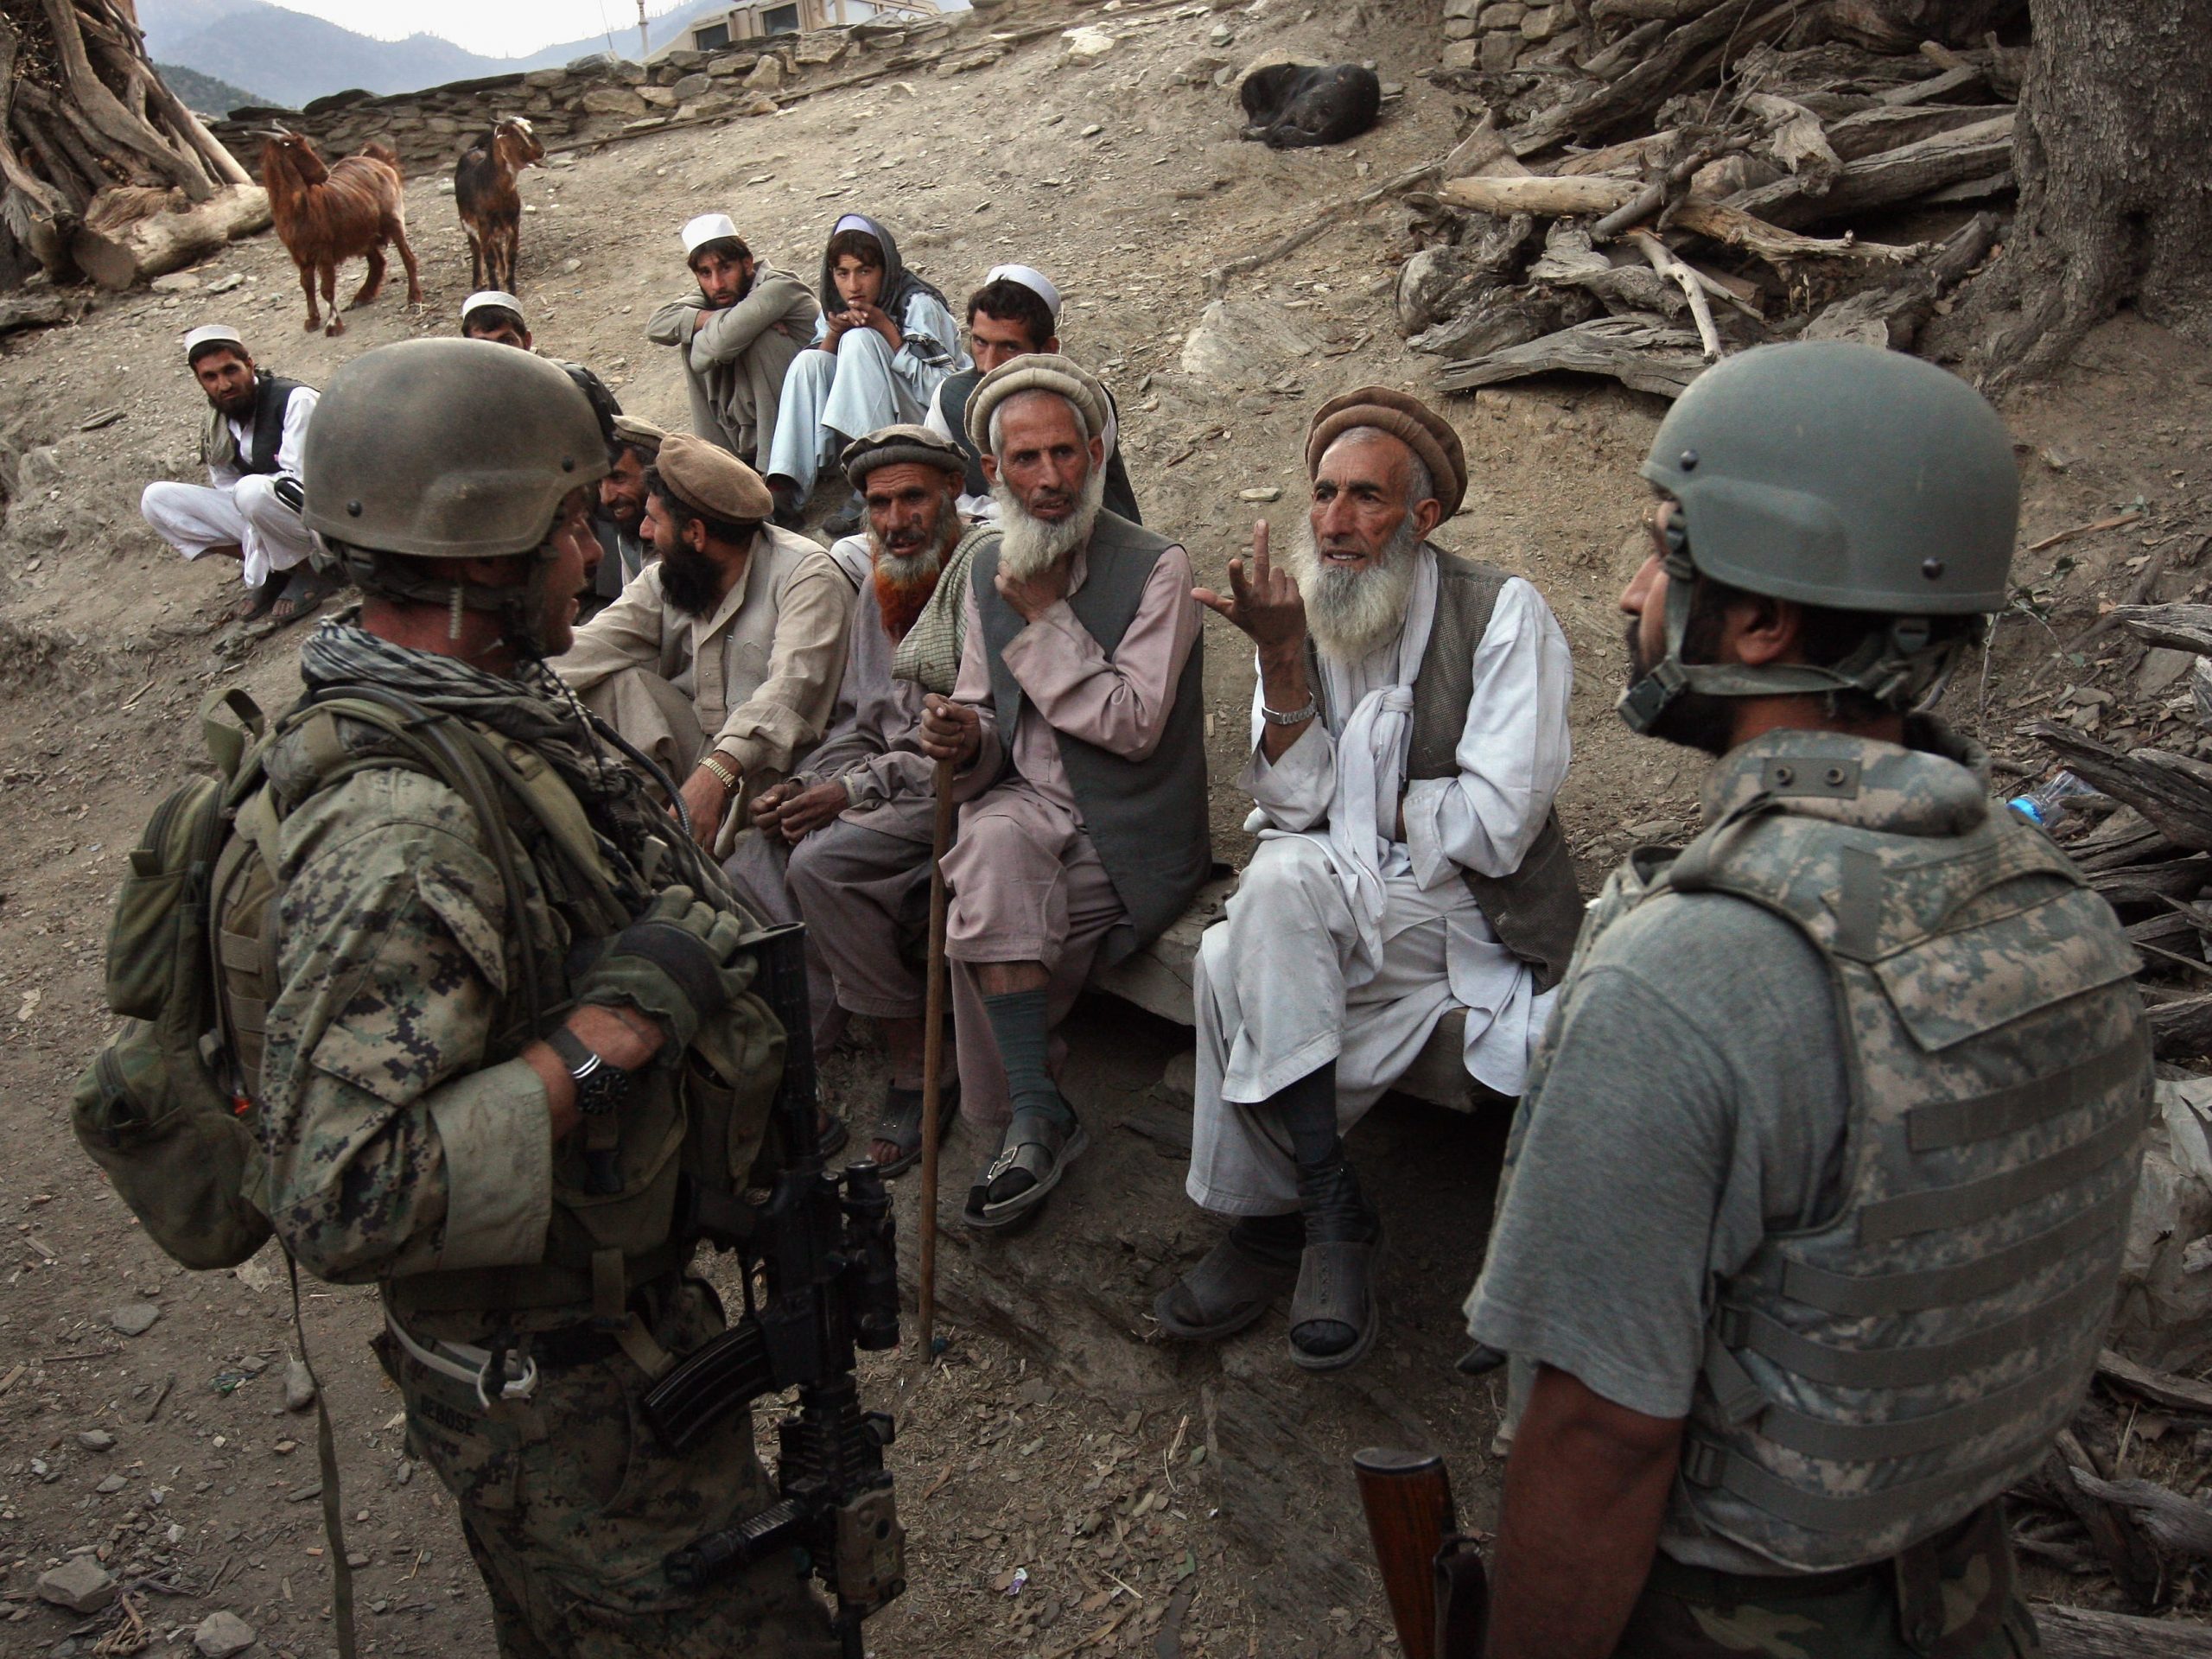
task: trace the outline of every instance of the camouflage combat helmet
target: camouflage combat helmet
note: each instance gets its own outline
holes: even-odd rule
[[[1697,379],[1663,420],[1641,473],[1674,502],[1662,523],[1669,578],[1666,657],[1623,695],[1620,713],[1641,732],[1683,692],[1739,697],[1849,690],[1900,704],[1925,693],[1956,655],[1960,631],[1933,626],[1933,619],[1993,613],[2007,603],[2009,563],[2017,530],[2018,486],[2009,437],[1995,410],[1963,380],[1923,360],[1874,347],[1837,341],[1759,346],[1717,365]],[[1858,651],[1834,666],[1685,664],[1680,657],[1696,579],[1702,575],[1751,593],[1891,620]]]
[[[319,401],[305,443],[303,522],[329,541],[355,548],[442,561],[528,552],[544,542],[563,497],[608,471],[606,450],[590,401],[563,369],[528,353],[481,340],[436,338],[378,346],[340,368]]]

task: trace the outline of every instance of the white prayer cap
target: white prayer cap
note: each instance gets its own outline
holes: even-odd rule
[[[856,213],[848,213],[842,216],[832,227],[832,236],[849,231],[856,231],[873,237],[878,229],[874,221],[863,215]]]
[[[234,346],[243,354],[245,349],[243,339],[235,328],[225,324],[207,324],[192,329],[184,336],[184,346],[188,361],[202,346],[214,345]]]
[[[1056,322],[1061,309],[1061,297],[1056,287],[1043,273],[1027,265],[1009,264],[995,266],[987,273],[986,284],[1007,280],[1029,289],[1042,298]]]
[[[738,239],[739,234],[733,219],[726,213],[715,213],[699,215],[690,220],[683,228],[682,239],[685,255],[687,258],[703,244],[720,239]]]
[[[480,309],[489,308],[499,308],[512,312],[518,320],[524,316],[522,302],[514,296],[505,291],[486,289],[473,293],[465,299],[461,308],[461,319],[464,326],[472,314]]]

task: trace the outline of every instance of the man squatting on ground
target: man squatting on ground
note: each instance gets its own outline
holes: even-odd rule
[[[1451,424],[1411,396],[1370,386],[1330,401],[1315,414],[1306,446],[1313,500],[1302,542],[1277,565],[1269,562],[1265,524],[1255,528],[1251,565],[1230,563],[1230,595],[1196,594],[1254,639],[1258,662],[1247,787],[1260,842],[1222,920],[1203,936],[1193,980],[1198,1048],[1190,1197],[1236,1220],[1228,1234],[1155,1308],[1164,1330],[1182,1338],[1220,1338],[1255,1320],[1296,1274],[1289,1338],[1292,1359],[1308,1370],[1338,1369],[1364,1356],[1380,1325],[1371,1274],[1381,1221],[1360,1191],[1339,1138],[1411,1063],[1448,1010],[1464,1009],[1468,1072],[1497,1094],[1516,1096],[1583,915],[1573,865],[1552,804],[1568,764],[1572,660],[1563,632],[1531,583],[1443,550],[1427,538],[1463,499],[1467,463]]]
[[[959,665],[966,585],[975,550],[995,534],[970,529],[954,505],[965,464],[958,448],[920,428],[895,425],[868,435],[846,450],[843,469],[868,507],[865,552],[873,569],[859,594],[849,642],[838,724],[791,778],[760,795],[753,809],[759,836],[743,839],[729,868],[737,887],[780,920],[804,919],[832,982],[835,1008],[874,1020],[885,1040],[891,1076],[870,1154],[887,1177],[904,1173],[920,1158],[930,869],[934,816],[934,763],[920,750],[918,726],[927,690],[952,690]],[[944,1105],[957,1107],[958,1078],[946,1078]],[[788,893],[776,880],[787,860]]]
[[[992,268],[967,303],[970,365],[946,378],[937,389],[924,423],[928,429],[958,445],[966,461],[959,511],[976,522],[995,522],[998,509],[982,467],[982,450],[966,435],[966,404],[984,375],[1019,355],[1060,353],[1058,326],[1062,302],[1058,289],[1043,273],[1027,265],[1005,264]],[[1107,455],[1103,506],[1134,524],[1142,522],[1133,490],[1118,452],[1118,410],[1109,391],[1107,429],[1103,435]]]
[[[785,373],[816,332],[820,308],[796,275],[758,262],[727,214],[708,213],[686,222],[680,238],[697,291],[660,305],[647,322],[646,337],[654,343],[680,348],[690,406],[693,434],[719,445],[759,471],[766,471]]]
[[[1006,1227],[1042,1203],[1088,1140],[1053,1079],[1057,1027],[1097,959],[1116,960],[1158,936],[1187,906],[1211,869],[1204,749],[1200,611],[1192,597],[1190,560],[1182,547],[1103,510],[1104,394],[1096,379],[1065,357],[1029,356],[1002,365],[976,390],[966,416],[1001,505],[1001,539],[974,554],[960,669],[953,696],[928,699],[920,741],[926,755],[954,762],[961,815],[958,841],[944,866],[950,893],[947,930],[964,1116],[982,1128],[1004,1128],[1000,1147],[969,1192],[964,1217],[974,1228]]]
[[[887,425],[920,423],[941,380],[968,365],[955,320],[941,291],[905,267],[892,232],[870,217],[855,213],[838,219],[823,257],[819,286],[822,315],[811,348],[797,355],[785,376],[766,475],[781,522],[793,525],[818,476],[853,440]],[[833,517],[826,527],[837,537],[858,529],[860,513],[856,502]]]
[[[668,1552],[757,1515],[775,1500],[744,1411],[728,1414],[677,1459],[640,1430],[641,1397],[657,1357],[696,1349],[723,1328],[713,1293],[684,1272],[694,1246],[667,1236],[674,1168],[660,1150],[672,1122],[739,1141],[763,1122],[697,1122],[702,1105],[678,1093],[686,1055],[696,1044],[730,1075],[729,1002],[752,979],[737,943],[752,925],[543,664],[567,645],[591,542],[586,515],[606,457],[588,403],[556,367],[522,353],[447,339],[378,347],[338,372],[306,448],[307,518],[366,596],[360,609],[322,625],[301,653],[308,687],[389,689],[543,761],[591,828],[606,902],[540,837],[489,846],[482,819],[447,783],[396,758],[380,766],[374,728],[340,723],[337,763],[304,724],[267,762],[284,815],[271,858],[283,875],[260,1099],[271,1221],[301,1264],[329,1281],[378,1284],[387,1319],[376,1347],[405,1405],[410,1442],[454,1495],[507,1659],[834,1656],[841,1648],[786,1550],[705,1590],[671,1582]],[[578,1204],[605,1168],[632,1187]],[[550,1031],[531,1028],[533,1006],[567,1009]],[[598,946],[584,969],[571,945]]]
[[[552,666],[591,709],[677,781],[697,842],[725,857],[744,823],[743,803],[784,776],[828,728],[842,671],[853,598],[852,582],[815,543],[767,523],[772,504],[759,475],[728,452],[697,437],[668,435],[646,480],[645,527],[658,555],[608,607],[576,632],[575,644]]]
[[[1811,1659],[2012,1659],[2040,1651],[2016,1586],[2001,1495],[2037,1467],[2084,1396],[2107,1325],[2152,1094],[2151,1054],[2130,947],[2110,910],[2041,833],[1991,809],[1986,753],[1918,709],[2009,596],[2018,479],[2005,427],[1967,385],[1925,361],[1859,345],[1760,346],[1709,369],[1668,414],[1642,471],[1657,491],[1651,552],[1623,594],[1633,676],[1620,708],[1632,728],[1710,753],[1702,833],[1684,849],[1637,852],[1595,902],[1509,1144],[1508,1172],[1469,1322],[1482,1358],[1510,1355],[1515,1379],[1489,1643],[1495,1659],[1707,1658],[1786,1651]]]
[[[582,614],[587,619],[605,607],[643,564],[633,520],[626,550],[618,524],[611,518],[606,505],[608,486],[616,480],[612,472],[602,483],[599,512],[594,514],[594,531],[601,556],[592,563]],[[462,302],[460,328],[463,338],[480,340],[534,352],[533,338],[518,299],[503,290],[486,289],[471,294]],[[612,464],[620,470],[627,450],[620,434],[624,426],[649,434],[657,446],[659,429],[623,416],[618,399],[597,374],[582,364],[552,359],[587,395],[601,427]],[[633,460],[627,476],[637,477],[639,470]]]
[[[188,363],[211,406],[200,445],[209,482],[205,486],[156,480],[142,492],[142,514],[154,531],[190,560],[210,553],[238,560],[248,594],[236,614],[242,618],[265,615],[277,604],[294,569],[308,559],[314,543],[296,505],[283,499],[283,486],[296,491],[304,439],[319,395],[315,390],[257,369],[238,333],[226,325],[208,324],[193,329],[184,337]],[[280,620],[293,620],[301,612],[288,607]]]

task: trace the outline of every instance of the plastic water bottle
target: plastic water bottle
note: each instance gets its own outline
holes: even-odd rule
[[[2064,815],[2066,800],[2071,797],[2095,794],[2100,791],[2069,771],[2063,769],[2032,790],[2005,803],[2011,811],[2048,832],[2053,830]]]

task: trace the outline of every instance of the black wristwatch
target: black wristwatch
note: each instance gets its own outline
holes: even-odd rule
[[[556,1027],[546,1039],[575,1083],[576,1110],[587,1116],[601,1116],[618,1110],[626,1103],[632,1077],[627,1071],[613,1065],[583,1043],[564,1026]]]

